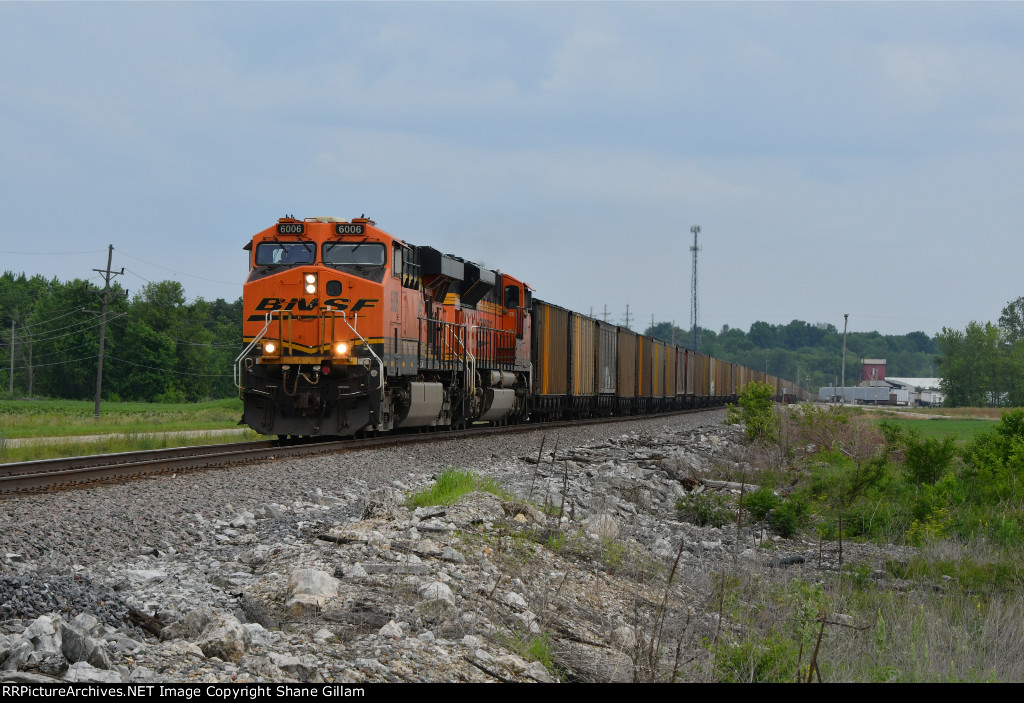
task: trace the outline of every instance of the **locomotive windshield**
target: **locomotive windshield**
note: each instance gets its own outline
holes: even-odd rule
[[[286,265],[309,264],[314,262],[316,254],[315,244],[311,242],[264,242],[257,245],[256,254],[256,265]]]
[[[376,242],[332,242],[323,244],[323,263],[337,265],[384,266],[386,262],[386,249],[383,244]]]

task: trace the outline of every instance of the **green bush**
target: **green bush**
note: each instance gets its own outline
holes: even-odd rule
[[[726,498],[717,494],[689,494],[678,499],[676,503],[676,510],[681,520],[701,526],[709,526],[719,527],[735,521],[735,515]]]
[[[745,494],[742,501],[743,509],[757,520],[763,520],[768,513],[780,505],[781,499],[769,488],[761,487],[758,490]]]
[[[803,501],[797,498],[791,498],[777,507],[771,515],[770,524],[772,529],[782,537],[793,537],[806,520],[809,506]]]
[[[775,391],[773,387],[764,383],[750,382],[739,392],[739,402],[742,412],[738,413],[730,407],[728,421],[734,422],[739,414],[745,426],[746,437],[749,441],[761,443],[771,442],[778,439],[778,421],[774,408],[774,397]]]
[[[911,430],[905,436],[905,467],[911,478],[918,484],[934,484],[948,471],[957,453],[957,443],[955,437],[948,436],[941,439],[933,438],[922,438],[917,431]]]

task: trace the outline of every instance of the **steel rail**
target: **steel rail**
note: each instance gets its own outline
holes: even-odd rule
[[[592,418],[578,420],[475,427],[454,431],[440,428],[436,431],[414,431],[407,433],[388,433],[370,437],[290,443],[276,440],[197,446],[0,464],[0,496],[78,486],[99,482],[119,480],[161,473],[218,468],[278,457],[310,455],[413,443],[456,440],[510,433],[522,433],[610,423],[632,422],[647,419],[663,418],[715,409],[703,408],[653,414]]]

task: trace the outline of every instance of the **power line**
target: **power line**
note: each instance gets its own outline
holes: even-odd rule
[[[34,364],[14,367],[14,370],[21,370],[41,368],[43,367],[58,366],[71,363],[76,363],[80,361],[87,361],[96,359],[98,357],[94,355],[94,356],[85,357],[77,359],[68,360],[43,364]]]
[[[102,321],[98,321],[90,325],[79,327],[65,334],[42,338],[32,338],[31,341],[35,343],[50,341],[67,337],[92,329],[98,326],[102,325]],[[112,320],[125,316],[128,313],[120,313],[114,317],[108,319]],[[75,326],[69,326],[61,329],[67,329]],[[81,324],[85,324],[84,320]]]
[[[193,346],[219,348],[236,348],[241,345],[241,341],[234,343],[204,343],[194,342],[187,340],[178,339],[165,334],[154,331],[154,333],[163,338],[178,343]],[[136,331],[123,325],[117,324],[112,325],[124,331],[138,335]]]
[[[0,250],[0,253],[4,254],[15,255],[35,256],[72,255],[80,255],[97,253],[103,250],[92,250],[73,252],[56,252],[52,251],[38,252],[23,252]]]
[[[36,322],[29,324],[22,324],[21,327],[23,329],[31,329],[38,326],[47,324],[54,321],[59,320],[70,315],[78,313],[76,311],[68,311],[68,312],[53,318],[47,320]],[[51,331],[56,331],[54,330],[48,330]]]
[[[238,286],[237,282],[228,282],[204,277],[193,274],[183,272],[150,262],[122,251],[121,254],[130,258],[154,267],[162,269],[176,274],[210,282],[219,283],[227,285]]]
[[[184,372],[144,365],[110,356],[109,358],[122,363],[129,364],[129,365],[181,376],[205,377],[228,378],[233,376],[230,374],[208,374]]]

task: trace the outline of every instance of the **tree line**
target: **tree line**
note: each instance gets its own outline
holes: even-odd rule
[[[832,324],[794,320],[786,325],[775,325],[761,321],[753,323],[748,332],[726,325],[718,332],[701,327],[698,347],[700,352],[797,382],[811,391],[841,381],[843,374],[842,352],[844,335]],[[935,377],[940,369],[935,356],[939,351],[936,341],[923,332],[917,331],[902,335],[884,335],[874,332],[848,332],[845,377],[847,385],[856,385],[860,379],[860,358],[883,358],[887,360],[886,375],[896,377]],[[645,334],[667,341],[689,345],[690,333],[665,322],[647,328]]]
[[[232,380],[232,363],[241,348],[242,299],[186,302],[184,287],[176,281],[149,282],[130,297],[115,282],[112,286],[107,309],[102,391],[103,399],[172,402],[194,401],[231,396],[236,392]],[[94,398],[99,347],[101,292],[80,278],[67,282],[5,271],[0,282],[0,394],[15,396],[88,399]]]
[[[1003,309],[997,323],[971,321],[963,331],[944,327],[936,337],[941,356],[942,389],[950,406],[1024,406],[1024,296],[1008,303]]]
[[[174,280],[148,283],[130,297],[115,283],[109,300],[104,358],[103,399],[180,402],[229,397],[236,393],[231,376],[232,364],[241,348],[242,299],[187,302],[183,286]],[[89,400],[94,396],[100,320],[99,292],[84,280],[61,281],[7,272],[0,275],[0,395],[16,395]],[[846,381],[852,385],[859,379],[860,358],[887,358],[890,376],[928,377],[964,366],[969,383],[954,380],[956,400],[975,405],[986,393],[1024,395],[1024,388],[1011,387],[1012,368],[1024,369],[1024,342],[1014,347],[1024,334],[1024,297],[1000,319],[1000,335],[1015,329],[1012,345],[1017,354],[995,365],[991,357],[1007,353],[1006,338],[988,336],[984,326],[969,327],[965,333],[942,332],[942,352],[952,357],[942,368],[935,361],[941,347],[923,331],[899,335],[852,332],[847,337]],[[783,326],[756,321],[747,332],[726,325],[718,332],[702,328],[699,351],[795,381],[812,390],[831,383],[842,376],[842,334],[833,324],[793,321]],[[688,343],[690,333],[665,322],[649,327],[644,333],[669,342]],[[957,334],[965,339],[957,345]]]

